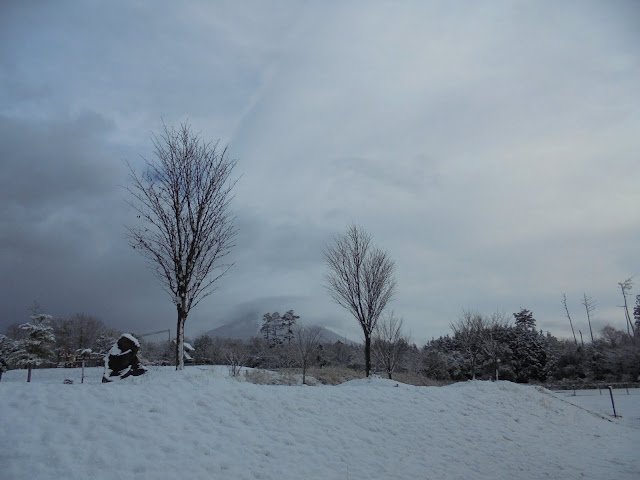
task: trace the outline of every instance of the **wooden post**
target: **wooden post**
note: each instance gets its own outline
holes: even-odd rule
[[[613,392],[613,390],[611,386],[608,387],[611,399],[613,409],[614,417],[617,418],[617,416],[614,399]]]
[[[32,367],[30,364],[28,367],[28,371],[27,382],[30,382],[31,380]]]
[[[85,370],[85,360],[83,355],[82,366],[82,368],[81,383],[82,384],[84,380]]]

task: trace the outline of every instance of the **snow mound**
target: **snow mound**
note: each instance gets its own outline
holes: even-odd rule
[[[84,384],[63,385],[57,370],[36,370],[31,384],[11,380],[24,372],[12,372],[0,382],[0,473],[2,478],[59,479],[172,479],[185,477],[215,479],[424,479],[594,479],[611,478],[630,480],[640,478],[640,463],[635,447],[640,440],[639,431],[572,405],[544,390],[503,382],[469,382],[443,387],[417,387],[379,378],[350,381],[340,387],[257,385],[228,378],[225,367],[190,367],[179,373],[170,368],[151,368],[147,375],[101,385],[91,370]],[[50,374],[56,382],[46,380]]]

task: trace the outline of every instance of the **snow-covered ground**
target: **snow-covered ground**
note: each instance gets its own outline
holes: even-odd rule
[[[0,382],[0,480],[59,479],[71,480],[164,479],[493,479],[640,479],[640,457],[636,454],[640,438],[640,393],[616,391],[616,406],[623,417],[615,420],[606,406],[600,407],[598,400],[608,400],[608,396],[560,394],[506,382],[467,382],[444,387],[414,387],[383,379],[356,380],[337,386],[274,386],[256,385],[227,378],[225,367],[189,367],[180,373],[170,368],[153,368],[145,375],[101,385],[102,368],[87,369],[85,384],[80,384],[80,369],[34,370],[31,384],[25,383],[26,371],[7,371]],[[62,384],[66,378],[74,380],[72,385]]]
[[[554,395],[572,404],[602,415],[608,418],[613,418],[613,411],[610,393],[608,389],[596,390],[576,390],[574,395],[574,390],[564,391],[555,391]],[[616,410],[618,417],[615,421],[635,429],[640,430],[640,389],[614,389],[614,399]]]

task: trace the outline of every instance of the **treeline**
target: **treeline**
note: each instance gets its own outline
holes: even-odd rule
[[[408,373],[432,380],[453,381],[472,379],[498,379],[524,383],[624,382],[636,382],[640,376],[640,338],[610,326],[603,327],[598,338],[586,344],[556,337],[538,330],[532,312],[525,309],[510,316],[498,312],[487,316],[476,312],[464,312],[452,326],[452,334],[433,339],[421,348],[409,342],[406,336],[396,334],[392,340],[379,334],[373,339],[373,370],[381,375],[390,377],[395,373]],[[231,351],[245,366],[271,369],[297,367],[296,358],[289,344],[257,337],[248,342],[210,337],[204,334],[194,340],[194,361],[203,363],[226,364]],[[362,344],[324,343],[319,340],[311,357],[313,366],[339,366],[361,371],[363,366]],[[171,359],[171,348],[166,344],[164,357],[168,363]]]
[[[640,376],[640,322],[636,319],[635,334],[606,325],[592,342],[584,343],[571,339],[561,339],[538,330],[532,312],[525,309],[510,316],[499,312],[489,315],[466,310],[451,326],[451,334],[433,339],[420,348],[402,332],[402,322],[392,314],[381,318],[372,343],[372,365],[374,373],[391,378],[397,373],[411,374],[425,379],[446,382],[473,379],[495,379],[534,383],[617,382],[636,382]],[[298,317],[291,310],[284,315],[265,314],[261,337],[256,336],[247,342],[203,335],[187,341],[186,363],[229,365],[235,373],[244,367],[269,369],[323,367],[340,367],[362,372],[364,368],[363,344],[323,341],[319,330],[304,328],[296,324]],[[25,352],[17,350],[19,345],[29,353],[29,336],[36,337],[34,328],[10,327],[0,339],[0,360],[4,361],[4,368],[23,368],[32,363],[34,367],[61,364],[71,365],[77,356],[90,350],[95,355],[105,355],[121,333],[88,314],[78,314],[68,318],[51,319],[48,327],[53,335],[47,349],[40,349],[37,354],[44,359],[35,363]],[[150,364],[175,365],[175,341],[151,342],[140,337],[142,358]]]
[[[640,375],[640,339],[637,335],[638,328],[633,335],[608,325],[602,329],[601,336],[586,344],[575,340],[559,339],[551,334],[536,330],[536,321],[530,311],[525,309],[513,314],[514,323],[507,315],[498,312],[488,316],[475,312],[464,312],[460,319],[452,325],[453,334],[434,339],[422,348],[422,372],[428,377],[441,380],[486,379],[500,379],[518,382],[543,382],[552,383],[612,381],[636,382]]]

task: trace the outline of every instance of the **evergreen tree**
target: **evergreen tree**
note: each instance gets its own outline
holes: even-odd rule
[[[533,317],[533,313],[526,309],[521,309],[521,311],[513,314],[515,319],[515,324],[517,328],[529,330],[535,330],[536,325],[536,321]]]
[[[531,312],[525,309],[521,309],[519,313],[514,313],[515,323],[514,333],[510,346],[512,353],[512,367],[518,382],[524,383],[533,380],[544,381],[546,377],[546,371],[547,355],[546,340],[542,333],[536,331],[536,322]]]
[[[297,321],[300,317],[296,315],[293,310],[289,310],[283,315],[282,320],[282,326],[284,330],[283,337],[284,341],[289,345],[294,337],[294,329]]]
[[[52,356],[51,346],[55,345],[55,338],[52,327],[49,324],[52,315],[43,314],[39,313],[32,316],[32,323],[27,323],[20,325],[21,329],[26,331],[28,335],[25,339],[19,341],[16,349],[10,357],[10,361],[20,368],[24,367],[28,368],[27,382],[30,382],[32,368],[42,365],[45,362]]]
[[[8,337],[4,335],[0,334],[0,381],[2,378],[2,374],[8,370],[9,366],[10,358],[16,348],[16,342]]]
[[[263,323],[261,327],[260,332],[263,336],[267,342],[268,345],[270,345],[271,325],[271,314],[266,312],[263,316]]]
[[[283,340],[281,332],[283,328],[283,320],[278,312],[271,313],[273,314],[268,313],[263,316],[264,321],[260,331],[267,342],[269,348],[282,344]]]

